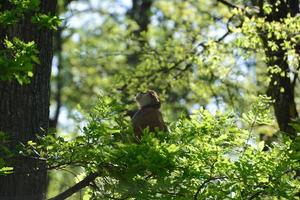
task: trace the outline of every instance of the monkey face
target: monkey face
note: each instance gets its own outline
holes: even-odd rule
[[[135,95],[135,99],[138,103],[143,97],[143,96],[147,94],[148,93],[142,92],[138,92],[140,93],[137,93],[136,97]]]
[[[156,93],[154,91],[150,90],[146,92],[139,92],[136,96],[135,98],[138,103],[141,107],[151,104],[159,103],[160,102],[158,97]]]

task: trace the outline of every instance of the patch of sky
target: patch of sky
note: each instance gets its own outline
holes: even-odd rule
[[[131,0],[114,0],[116,1],[106,0],[101,1],[95,0],[91,0],[89,1],[78,1],[72,2],[69,6],[69,11],[65,13],[62,17],[63,19],[68,18],[68,27],[73,28],[81,28],[88,29],[102,24],[104,20],[103,14],[114,14],[119,17],[124,15],[132,5],[131,4]]]
[[[226,24],[222,23],[216,23],[216,24],[209,26],[208,31],[209,34],[207,35],[211,38],[213,38],[217,39],[222,37],[227,31],[227,29]]]
[[[71,37],[72,41],[77,42],[77,43],[80,42],[80,34],[78,33],[73,33]]]
[[[71,28],[77,28],[92,29],[97,26],[100,26],[103,22],[104,20],[99,13],[94,13],[90,12],[88,13],[83,13],[76,15],[75,15],[69,19],[67,26]]]
[[[226,109],[226,106],[224,102],[221,101],[223,100],[217,99],[215,99],[219,97],[216,97],[216,98],[212,98],[210,102],[206,105],[206,108],[210,113],[215,114],[218,112],[224,113]]]
[[[63,106],[60,110],[60,113],[58,121],[58,134],[61,134],[62,136],[66,136],[70,133],[82,134],[83,127],[87,126],[87,122],[79,111],[75,109],[73,109],[70,115],[70,111],[67,108]],[[56,107],[56,105],[51,105],[50,108],[50,117],[53,117]]]
[[[225,113],[226,109],[226,107],[225,103],[219,100],[217,100],[214,98],[212,98],[209,103],[205,106],[205,109],[209,111],[210,113],[215,114],[218,112]],[[199,104],[193,104],[191,108],[189,109],[189,113],[191,114],[196,112],[198,110],[202,108],[203,106]]]
[[[57,56],[53,56],[52,63],[51,74],[55,76],[58,74],[58,60]]]

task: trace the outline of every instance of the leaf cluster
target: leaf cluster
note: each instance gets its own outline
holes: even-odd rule
[[[25,84],[30,82],[30,78],[34,75],[33,72],[33,66],[40,63],[38,56],[39,52],[36,45],[34,41],[24,42],[21,38],[13,37],[15,38],[10,38],[6,31],[15,26],[22,23],[29,18],[33,24],[36,24],[38,28],[42,28],[47,29],[56,30],[58,25],[60,24],[60,19],[56,16],[52,16],[49,14],[43,13],[40,9],[40,0],[10,0],[2,5],[1,4],[0,21],[1,30],[4,34],[4,38],[1,38],[0,61],[0,79],[5,81],[15,79],[21,84]]]
[[[9,5],[7,10],[0,12],[0,25],[6,27],[8,27],[16,24],[29,15],[31,16],[31,22],[38,25],[41,28],[47,28],[56,30],[58,25],[60,24],[60,19],[56,16],[52,16],[49,14],[42,13],[40,10],[40,0],[9,0],[7,4],[5,5]]]
[[[0,79],[5,81],[15,79],[21,84],[30,82],[30,79],[33,75],[33,68],[34,64],[40,64],[38,56],[38,51],[34,42],[25,42],[15,37],[11,40],[5,39],[4,44],[5,42],[5,49],[0,50],[1,53],[0,58]]]
[[[13,172],[13,168],[12,167],[8,167],[6,162],[5,161],[6,159],[11,157],[14,154],[9,150],[8,146],[9,144],[9,140],[7,134],[0,132],[0,176],[3,175],[8,174]]]

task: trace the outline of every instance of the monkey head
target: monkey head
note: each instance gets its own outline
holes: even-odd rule
[[[155,107],[160,108],[160,104],[161,104],[158,96],[156,92],[152,90],[150,90],[146,92],[141,92],[137,94],[135,98],[140,108],[149,107]]]

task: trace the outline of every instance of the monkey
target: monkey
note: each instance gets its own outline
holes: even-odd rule
[[[142,135],[144,129],[148,127],[151,132],[154,132],[156,128],[162,131],[167,132],[167,126],[166,126],[161,113],[160,111],[161,103],[159,98],[155,91],[151,90],[148,91],[144,93],[141,92],[136,95],[135,99],[139,107],[139,109],[132,118],[132,123],[136,140],[140,142]]]

